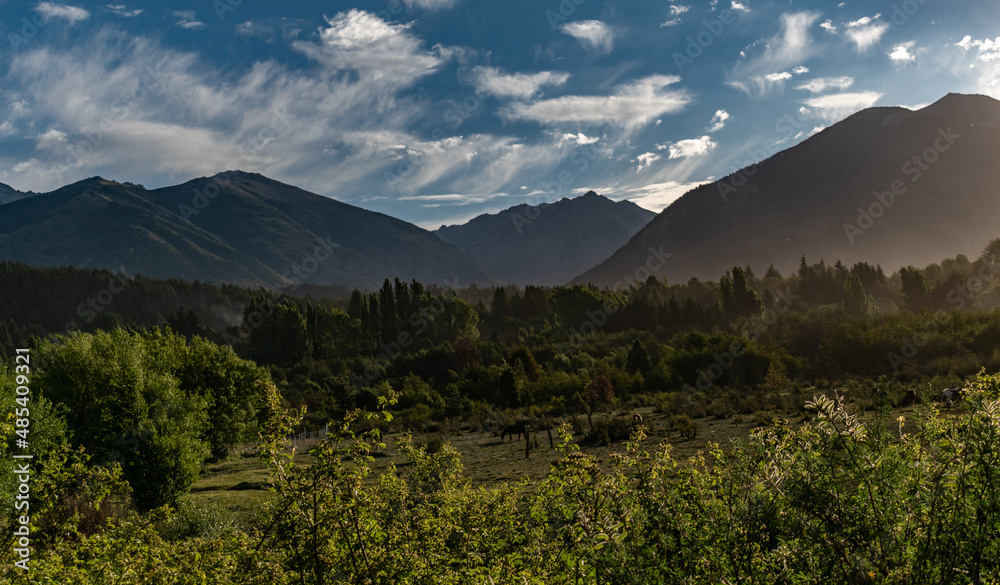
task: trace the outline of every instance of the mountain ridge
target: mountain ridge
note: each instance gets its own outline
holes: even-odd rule
[[[523,203],[492,214],[482,214],[461,225],[442,226],[434,232],[443,240],[457,246],[465,255],[504,282],[521,286],[562,284],[580,271],[602,260],[611,254],[654,217],[655,213],[644,209],[629,201],[615,201],[589,190],[583,196],[534,205]]]
[[[785,273],[795,269],[802,254],[812,260],[867,262],[892,268],[926,264],[946,255],[978,254],[989,240],[1000,234],[993,226],[1000,215],[1000,170],[989,155],[1000,150],[1000,130],[990,122],[1000,119],[1000,102],[988,97],[951,94],[917,111],[896,107],[865,108],[798,144],[750,166],[688,192],[664,210],[611,257],[571,280],[609,287],[643,265],[652,248],[673,254],[669,263],[655,273],[671,280],[716,279],[733,266],[748,266],[760,272],[772,264]],[[903,191],[899,195],[885,196],[895,186]],[[879,193],[889,204],[878,203]]]
[[[122,265],[150,277],[165,277],[276,288],[307,283],[370,290],[395,277],[462,286],[495,283],[495,279],[430,232],[386,215],[369,211],[252,173],[229,171],[209,177],[201,177],[176,185],[151,190],[94,176],[49,192],[5,204],[0,215],[0,258],[34,264],[110,268]]]

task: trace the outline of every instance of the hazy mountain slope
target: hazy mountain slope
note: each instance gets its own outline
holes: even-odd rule
[[[532,206],[522,204],[494,214],[481,215],[462,225],[443,226],[434,232],[445,241],[453,244],[471,259],[504,282],[522,285],[556,285],[565,283],[575,275],[608,257],[651,220],[656,214],[627,201],[617,202],[589,191],[585,196]]]
[[[4,204],[35,195],[33,192],[21,192],[3,183],[0,183],[0,205]]]
[[[628,276],[641,275],[653,248],[662,254],[673,254],[656,273],[678,282],[689,278],[716,279],[734,265],[749,265],[760,273],[772,263],[785,274],[794,269],[803,253],[811,260],[878,263],[890,270],[907,264],[922,265],[961,253],[976,258],[991,238],[1000,237],[1000,166],[995,161],[1000,148],[1000,102],[987,97],[951,94],[916,113],[902,108],[869,108],[754,166],[691,191],[667,208],[610,258],[573,280],[610,286]]]
[[[236,171],[151,191],[98,178],[88,179],[49,193],[10,203],[0,208],[0,258],[40,265],[122,268],[153,277],[173,277],[256,286],[280,287],[301,282],[369,289],[378,287],[384,278],[417,279],[428,283],[489,284],[495,280],[456,250],[425,230],[378,213],[371,212],[256,175]]]

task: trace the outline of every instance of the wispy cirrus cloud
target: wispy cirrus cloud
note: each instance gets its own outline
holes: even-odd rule
[[[826,121],[836,121],[856,112],[874,105],[883,96],[879,92],[869,91],[825,95],[806,99],[803,103]]]
[[[671,85],[678,83],[681,79],[676,76],[654,75],[618,87],[612,96],[588,96],[572,95],[526,103],[510,104],[501,113],[505,118],[536,121],[544,124],[617,122],[629,127],[641,126],[661,115],[678,112],[693,100],[687,91],[666,89]]]
[[[401,25],[390,25],[379,34],[364,36],[348,26],[335,27],[323,45],[312,44],[319,63],[306,70],[291,69],[274,61],[258,62],[242,73],[223,73],[198,56],[165,47],[150,39],[106,29],[81,44],[63,49],[37,45],[14,56],[1,82],[10,89],[1,96],[0,129],[30,140],[34,150],[13,155],[0,149],[0,181],[43,192],[95,174],[162,185],[235,168],[251,169],[316,192],[329,193],[331,185],[350,186],[338,189],[338,197],[354,201],[371,193],[387,193],[390,199],[427,190],[447,193],[492,194],[503,192],[503,185],[555,166],[577,146],[597,141],[581,133],[561,147],[557,136],[526,145],[520,138],[481,132],[439,137],[414,132],[435,105],[405,94],[406,84],[422,71],[430,71],[441,62]],[[379,70],[382,58],[391,54],[418,67],[406,74]],[[331,44],[341,49],[335,57],[325,52]],[[343,75],[348,66],[358,74]],[[403,177],[390,183],[386,177]]]
[[[817,51],[808,31],[819,17],[819,13],[809,12],[786,13],[781,16],[781,31],[764,42],[764,50],[761,55],[738,64],[731,72],[727,84],[751,95],[764,96],[786,79],[783,72],[792,67],[800,64],[810,58]]]
[[[114,14],[126,18],[133,18],[143,13],[143,9],[131,9],[123,4],[113,5],[109,4],[104,7]]]
[[[660,27],[670,27],[680,25],[683,21],[679,16],[686,13],[691,10],[691,6],[676,4],[671,4],[669,8],[669,14],[670,18],[661,24]]]
[[[584,21],[576,21],[563,24],[560,28],[561,31],[579,40],[586,46],[600,53],[610,53],[614,45],[614,33],[610,26],[603,22],[598,20],[588,20]]]
[[[192,10],[186,10],[184,11],[172,11],[173,15],[177,18],[175,25],[181,28],[192,30],[204,29],[207,25],[203,22],[196,20],[196,12]]]
[[[44,1],[36,5],[34,9],[49,18],[59,18],[69,20],[71,24],[84,20],[90,17],[90,13],[85,9],[68,5]]]
[[[832,89],[843,90],[850,88],[854,83],[854,78],[847,76],[840,76],[836,77],[827,77],[812,79],[797,86],[796,89],[808,91],[813,94],[822,93]]]
[[[855,46],[856,50],[860,53],[868,52],[875,44],[879,43],[884,34],[889,30],[890,24],[880,20],[882,14],[876,14],[872,17],[867,16],[847,23],[844,34]]]
[[[564,84],[570,77],[568,73],[546,71],[529,74],[520,73],[508,74],[496,67],[476,67],[472,72],[470,78],[477,90],[483,93],[500,97],[510,97],[524,99],[534,97],[544,86],[559,86]]]
[[[417,8],[428,10],[438,10],[450,8],[455,6],[462,0],[403,0],[404,4],[410,9]]]

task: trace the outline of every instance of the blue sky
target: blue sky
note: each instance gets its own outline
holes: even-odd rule
[[[795,1],[395,0],[273,3],[233,0],[163,3],[27,2],[0,1],[0,181],[23,190],[45,191],[94,175],[156,188],[238,167],[431,228],[522,203],[535,204],[594,191],[659,211],[692,187],[780,151],[860,109],[875,105],[925,106],[949,92],[981,93],[1000,98],[1000,4],[994,0]]]

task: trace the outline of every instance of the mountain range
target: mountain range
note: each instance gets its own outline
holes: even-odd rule
[[[461,253],[426,230],[383,214],[368,211],[251,173],[232,171],[154,190],[95,177],[50,192],[21,199],[0,207],[0,259],[45,266],[58,265],[114,269],[161,278],[178,278],[274,288],[303,284],[318,284],[367,290],[377,288],[385,278],[417,279],[423,282],[459,286],[496,284],[496,280]]]
[[[987,96],[950,94],[935,103],[915,111],[899,107],[873,107],[859,112],[788,149],[712,183],[693,189],[669,206],[611,257],[572,280],[610,287],[647,274],[647,266],[659,269],[652,272],[676,282],[691,278],[716,279],[734,266],[750,266],[759,273],[773,264],[784,275],[795,269],[803,253],[810,262],[840,260],[849,265],[862,260],[891,270],[908,265],[920,266],[959,254],[977,258],[989,241],[1000,236],[1000,166],[995,162],[1000,149],[1000,102]]]
[[[59,265],[114,269],[161,278],[177,278],[341,295],[354,288],[373,290],[386,278],[417,279],[428,284],[493,286],[500,283],[555,285],[579,281],[614,288],[653,274],[674,281],[718,278],[734,266],[749,266],[759,273],[771,265],[786,274],[806,259],[880,264],[889,271],[908,265],[920,266],[959,254],[977,257],[989,241],[1000,236],[1000,166],[994,161],[1000,150],[1000,102],[986,96],[951,94],[924,108],[878,107],[865,109],[760,162],[688,192],[657,215],[628,202],[616,202],[595,193],[535,206],[524,204],[430,232],[407,222],[318,195],[253,173],[230,171],[154,190],[95,177],[43,194],[21,192],[0,183],[0,259],[46,266]]]
[[[502,281],[509,284],[552,286],[564,284],[575,276],[608,258],[657,215],[629,201],[615,202],[590,190],[584,196],[535,205],[522,204],[497,213],[481,215],[462,225],[443,226],[435,232],[441,239],[456,246],[467,256]]]

